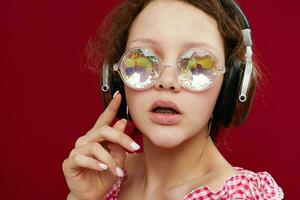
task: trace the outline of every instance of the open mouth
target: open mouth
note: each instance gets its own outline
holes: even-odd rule
[[[171,108],[162,107],[158,107],[154,109],[153,108],[152,112],[164,114],[179,114],[177,111]]]
[[[175,103],[171,102],[172,101],[159,100],[157,101],[155,101],[150,110],[152,111],[150,112],[165,114],[181,114],[181,113]]]
[[[176,104],[170,101],[160,100],[157,101],[156,100],[150,109],[150,115],[149,115],[152,121],[157,124],[166,125],[174,125],[180,122],[183,117],[182,113],[180,111],[176,105]]]

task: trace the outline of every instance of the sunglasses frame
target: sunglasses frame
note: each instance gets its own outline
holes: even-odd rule
[[[123,55],[121,57],[118,63],[114,63],[113,66],[113,71],[119,72],[118,73],[124,83],[130,88],[136,90],[146,90],[154,86],[160,78],[162,73],[165,69],[167,67],[172,67],[172,66],[166,63],[166,64],[163,63],[161,58],[151,50],[146,48],[136,47],[135,47],[125,51]],[[159,71],[157,73],[157,78],[149,85],[147,87],[139,88],[134,87],[127,82],[123,76],[120,69],[121,64],[125,56],[127,56],[129,52],[136,50],[140,50],[139,49],[143,51],[148,51],[154,56],[157,58],[159,67]],[[202,92],[207,90],[211,88],[218,76],[218,75],[226,73],[226,67],[224,66],[214,66],[216,65],[212,66],[215,67],[217,71],[215,72],[217,73],[214,78],[214,79],[210,80],[213,82],[210,85],[202,89],[193,89],[185,85],[179,78],[178,70],[179,62],[182,58],[185,55],[189,52],[199,50],[204,51],[210,55],[215,61],[217,60],[215,56],[209,51],[205,49],[201,48],[190,48],[183,52],[177,59],[176,65],[177,79],[181,86],[185,89],[192,92]]]

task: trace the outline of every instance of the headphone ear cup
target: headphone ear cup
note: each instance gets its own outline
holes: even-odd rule
[[[231,127],[232,125],[231,123],[234,115],[239,92],[245,66],[240,59],[237,59],[231,63],[232,64],[228,63],[227,71],[226,71],[221,89],[213,114],[213,123],[218,126],[227,127]]]
[[[251,76],[248,90],[247,94],[247,98],[246,102],[240,102],[239,99],[236,103],[234,111],[233,116],[239,116],[237,117],[233,117],[232,120],[231,124],[235,126],[239,126],[242,125],[247,118],[251,109],[252,101],[253,103],[254,96],[256,89],[256,83],[257,81],[256,72],[257,71],[253,70]],[[239,90],[240,92],[240,87]]]
[[[118,75],[114,75],[112,79],[111,89],[111,93],[112,97],[113,95],[116,91],[119,91],[122,97],[121,103],[119,109],[117,113],[117,118],[121,119],[123,118],[127,119],[128,118],[126,109],[127,105],[126,98],[125,94],[123,81],[121,79]]]

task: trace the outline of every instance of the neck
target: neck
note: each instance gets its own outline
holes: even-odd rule
[[[210,171],[215,161],[214,157],[217,151],[210,137],[205,134],[200,133],[185,141],[179,145],[173,148],[161,148],[154,145],[145,137],[143,138],[144,144],[144,152],[143,161],[145,165],[143,171],[144,177],[143,179],[144,187],[148,192],[160,190],[161,191],[181,185],[198,177],[204,176],[206,174]]]

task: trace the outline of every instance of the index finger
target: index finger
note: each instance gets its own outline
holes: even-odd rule
[[[120,91],[116,91],[112,99],[107,107],[99,117],[96,122],[93,128],[97,128],[104,125],[109,125],[114,119],[115,118],[118,111],[119,107],[121,103],[121,98],[122,98],[119,92]]]

